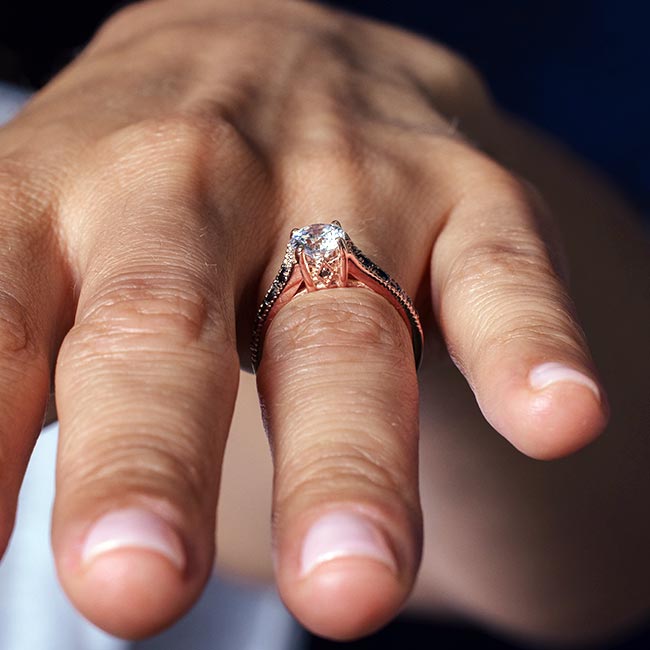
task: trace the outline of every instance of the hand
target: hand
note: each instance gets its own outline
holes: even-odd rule
[[[538,195],[455,132],[450,120],[489,129],[495,111],[476,73],[448,51],[404,32],[308,4],[261,1],[238,4],[193,1],[147,3],[126,8],[107,23],[83,54],[0,132],[2,386],[4,422],[3,534],[6,540],[22,474],[47,401],[50,374],[56,360],[56,395],[61,431],[53,541],[61,581],[75,604],[92,621],[113,633],[130,637],[148,635],[180,616],[198,596],[214,558],[214,521],[222,457],[236,393],[239,362],[246,364],[254,311],[277,270],[291,227],[339,218],[357,244],[417,298],[428,329],[429,364],[435,364],[435,321],[446,346],[469,383],[488,422],[520,450],[539,459],[575,451],[598,435],[608,418],[605,397],[561,277],[561,258]],[[408,332],[389,302],[367,290],[341,289],[299,297],[281,310],[268,331],[258,379],[275,465],[273,521],[278,585],[285,603],[306,626],[323,635],[347,639],[370,631],[392,618],[411,590],[419,563],[422,527],[417,478],[418,390]],[[318,564],[327,549],[340,556]]]

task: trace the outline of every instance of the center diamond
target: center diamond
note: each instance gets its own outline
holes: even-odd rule
[[[346,280],[342,275],[344,261],[339,242],[345,242],[345,232],[338,224],[313,224],[294,231],[291,237],[291,245],[295,251],[298,259],[302,259],[303,269],[303,277],[307,271],[310,277],[305,280],[310,289],[318,289],[344,285]]]
[[[294,249],[304,251],[307,257],[315,261],[326,259],[338,254],[339,246],[338,244],[339,240],[345,240],[345,233],[341,227],[335,224],[314,224],[295,230],[291,237],[291,243]]]

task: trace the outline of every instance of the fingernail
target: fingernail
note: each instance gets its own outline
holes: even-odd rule
[[[530,372],[529,379],[529,383],[533,389],[538,390],[545,388],[550,385],[559,382],[570,382],[580,384],[588,388],[595,394],[596,398],[600,401],[600,391],[596,383],[589,377],[578,371],[560,363],[552,362],[547,362],[536,367]]]
[[[129,508],[111,512],[100,518],[91,529],[86,539],[82,552],[82,563],[87,564],[105,553],[128,548],[146,550],[162,555],[181,571],[184,569],[186,560],[183,546],[176,532],[159,516],[149,511],[138,508]]]
[[[348,557],[361,557],[375,559],[385,564],[395,572],[397,569],[395,560],[384,537],[375,526],[365,517],[356,513],[339,511],[328,513],[316,521],[308,531],[303,542],[301,558],[301,575],[307,574],[321,564],[334,559]]]

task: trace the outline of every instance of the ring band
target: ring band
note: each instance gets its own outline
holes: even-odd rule
[[[255,320],[251,346],[251,361],[253,372],[257,371],[261,359],[264,336],[274,317],[281,308],[300,293],[343,287],[364,287],[374,291],[390,301],[410,329],[416,368],[420,365],[423,346],[423,332],[419,317],[411,299],[395,280],[368,258],[352,241],[337,220],[329,224],[312,224],[299,229],[293,229],[281,267],[258,310]]]

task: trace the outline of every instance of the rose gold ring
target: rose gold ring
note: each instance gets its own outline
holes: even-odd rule
[[[396,309],[406,324],[410,328],[416,368],[420,365],[423,346],[423,332],[419,317],[411,299],[397,282],[367,257],[352,241],[337,220],[329,224],[314,224],[298,229],[293,229],[280,270],[266,294],[256,316],[251,346],[251,360],[253,371],[257,370],[261,359],[264,336],[276,313],[292,299],[301,293],[343,287],[363,287],[374,291],[388,300]]]

